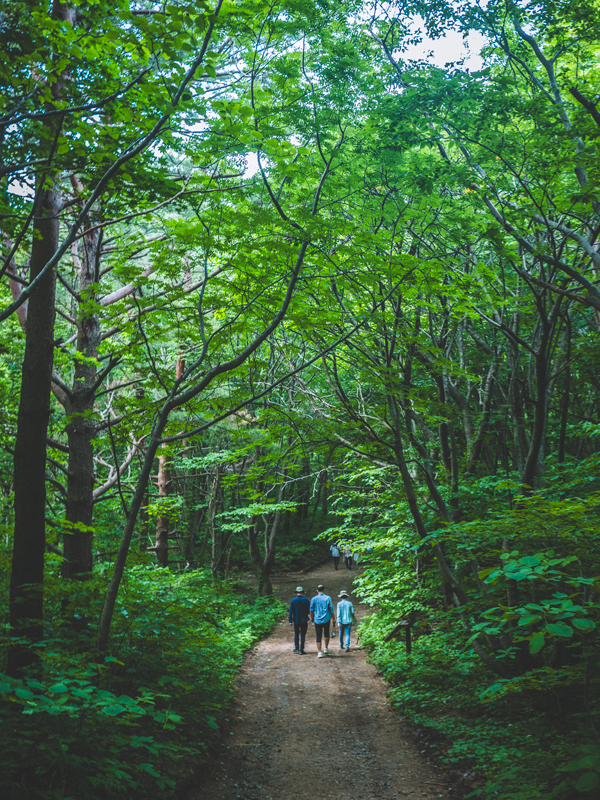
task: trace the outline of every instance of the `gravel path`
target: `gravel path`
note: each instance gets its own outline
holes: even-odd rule
[[[386,702],[384,683],[358,647],[353,630],[350,653],[345,653],[333,639],[328,657],[317,659],[313,627],[309,625],[306,656],[293,655],[293,628],[285,618],[268,638],[255,647],[247,657],[241,671],[228,746],[224,747],[217,763],[196,778],[185,800],[299,800],[317,798],[321,800],[393,800],[449,797],[447,778],[421,756],[398,715]],[[316,594],[316,585],[322,582],[335,603],[342,587],[351,592],[352,574],[343,567],[336,571],[328,564],[305,575],[284,575],[273,580],[280,598],[291,598],[298,583],[303,585],[309,598]],[[368,610],[352,598],[358,619]]]

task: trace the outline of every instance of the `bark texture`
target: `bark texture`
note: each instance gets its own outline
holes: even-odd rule
[[[78,320],[76,345],[77,351],[83,358],[75,358],[72,391],[65,405],[69,451],[66,509],[66,519],[73,524],[64,535],[64,560],[62,566],[62,577],[69,578],[90,576],[93,568],[92,556],[94,488],[94,451],[93,442],[97,429],[93,414],[97,373],[95,363],[101,338],[100,324],[97,315],[92,314]],[[87,300],[96,281],[97,263],[99,255],[100,235],[98,230],[83,236],[83,252],[77,256],[79,271],[79,294]],[[92,227],[89,221],[87,227]]]
[[[43,587],[45,542],[46,466],[46,440],[50,411],[51,384],[54,348],[55,294],[56,273],[52,269],[45,276],[29,302],[14,460],[14,495],[15,523],[10,592],[10,620],[12,637],[22,637],[28,642],[38,642],[43,634]],[[39,274],[58,248],[60,196],[52,187],[40,192],[34,225],[30,267],[31,281]],[[9,651],[7,671],[15,676],[36,658],[34,652],[24,644],[14,644]]]

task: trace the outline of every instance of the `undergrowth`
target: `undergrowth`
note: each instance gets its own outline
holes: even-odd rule
[[[584,701],[583,687],[577,681],[558,683],[551,688],[543,678],[551,677],[551,670],[528,688],[489,700],[489,688],[497,679],[470,649],[466,638],[439,624],[436,630],[413,641],[411,654],[407,655],[404,640],[383,641],[391,626],[391,617],[385,614],[375,614],[362,623],[360,633],[362,642],[370,651],[370,659],[389,684],[389,701],[415,724],[439,732],[432,737],[432,744],[441,760],[454,767],[484,776],[485,785],[470,795],[499,800],[545,800],[592,797],[581,780],[582,775],[591,775],[598,760],[598,744],[589,724]],[[592,687],[597,692],[599,680],[596,671]]]
[[[146,566],[128,569],[116,611],[110,654],[99,658],[95,650],[95,627],[107,579],[103,571],[86,583],[62,581],[55,561],[47,574],[54,584],[45,596],[53,598],[46,608],[46,635],[36,670],[20,681],[0,675],[0,796],[22,800],[106,800],[119,797],[171,796],[176,787],[181,759],[200,756],[218,733],[220,721],[225,717],[238,667],[245,651],[269,631],[284,609],[283,604],[272,598],[257,599],[245,586],[215,581],[204,570],[181,574]],[[9,640],[2,641],[4,652]]]

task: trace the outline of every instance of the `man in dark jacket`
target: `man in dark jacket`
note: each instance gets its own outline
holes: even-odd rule
[[[309,601],[304,595],[303,587],[298,586],[296,590],[296,596],[291,601],[289,611],[289,623],[294,625],[294,648],[293,652],[297,654],[305,654],[304,648],[309,616],[309,609],[310,605]]]

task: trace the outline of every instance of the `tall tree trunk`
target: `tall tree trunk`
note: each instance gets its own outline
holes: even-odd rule
[[[270,596],[274,592],[270,577],[274,563],[277,537],[282,517],[281,511],[276,511],[271,524],[267,523],[264,535],[265,547],[265,552],[262,558],[258,544],[258,517],[255,517],[249,529],[248,536],[250,558],[256,575],[259,596]],[[284,493],[283,484],[279,490],[278,502],[282,501]]]
[[[92,549],[93,529],[94,448],[93,443],[97,430],[93,416],[97,371],[95,365],[101,338],[99,317],[92,313],[77,321],[76,351],[82,358],[75,358],[72,390],[65,409],[68,419],[66,429],[69,445],[69,452],[66,509],[66,519],[73,524],[66,532],[64,538],[64,559],[62,563],[62,574],[64,578],[89,577],[93,569]],[[84,234],[83,240],[83,252],[79,260],[79,294],[85,302],[96,300],[92,290],[97,281],[99,250],[101,239],[99,230]],[[83,187],[74,184],[79,194]],[[89,219],[85,227],[93,227]]]
[[[144,499],[144,504],[140,509],[140,515],[141,523],[138,541],[138,547],[141,552],[145,552],[148,548],[149,520],[148,507],[150,503],[149,493],[146,493]]]
[[[46,467],[46,441],[50,410],[51,381],[53,368],[56,270],[52,269],[44,277],[28,303],[25,353],[23,362],[14,461],[14,494],[15,524],[10,586],[9,617],[13,635],[33,643],[43,636],[43,587],[45,543]],[[50,173],[43,172],[39,174],[29,273],[30,281],[37,277],[58,249],[61,199]],[[25,645],[17,644],[9,649],[7,671],[15,676],[36,659],[35,653]],[[51,17],[74,23],[74,10],[54,0]],[[54,141],[60,124],[58,117],[49,117],[45,126],[48,141]],[[63,85],[62,73],[50,88],[53,101],[60,102]]]
[[[565,461],[566,451],[566,435],[568,422],[570,398],[570,386],[571,376],[570,365],[565,369],[565,378],[563,388],[563,394],[561,406],[561,411],[557,462],[562,463]]]
[[[217,466],[214,480],[211,487],[209,502],[207,513],[212,546],[211,551],[211,573],[213,578],[217,578],[222,556],[222,551],[221,546],[222,542],[220,532],[217,528],[215,521],[219,500],[220,476],[220,468]]]
[[[566,315],[567,333],[567,338],[565,356],[566,365],[560,416],[560,423],[558,449],[558,463],[564,463],[566,452],[566,435],[569,412],[571,381],[571,371],[570,367],[571,353],[571,324],[569,310]]]
[[[170,520],[168,515],[162,515],[158,517],[156,530],[155,545],[148,549],[154,551],[158,562],[164,567],[168,566],[169,535],[170,527]],[[168,448],[163,444],[162,446],[163,454],[159,456],[157,482],[159,500],[168,497],[170,493],[171,479],[170,456],[163,453]],[[176,379],[179,379],[183,373],[185,368],[185,361],[178,359],[176,365]]]
[[[548,353],[553,327],[546,320],[535,358],[536,397],[534,404],[534,417],[529,449],[521,480],[525,488],[525,493],[536,486],[538,482],[543,469],[544,443],[546,432],[549,402],[548,385]]]
[[[492,393],[493,386],[498,370],[499,365],[498,361],[496,357],[490,366],[485,384],[482,405],[482,413],[475,437],[469,445],[467,458],[466,473],[470,475],[474,474],[476,466],[480,458],[489,423],[491,411]]]
[[[453,517],[456,521],[460,518],[459,497],[458,499],[459,483],[458,454],[455,430],[453,420],[448,419],[448,436],[451,458],[451,472],[450,476],[451,480],[450,488],[451,490],[450,503],[453,509]]]
[[[43,587],[45,542],[46,468],[46,441],[50,410],[50,401],[54,348],[55,300],[56,271],[50,270],[29,300],[25,351],[23,363],[14,460],[14,496],[15,524],[10,589],[10,620],[12,637],[23,637],[30,642],[39,641],[43,634]],[[34,226],[30,266],[30,280],[34,279],[56,252],[59,242],[60,195],[53,188],[40,191]],[[9,651],[7,671],[14,676],[35,660],[34,651],[17,643]]]
[[[168,548],[169,526],[169,515],[162,515],[157,518],[155,545],[149,549],[155,552],[158,563],[165,567],[168,566]],[[169,464],[169,457],[163,453],[158,457],[158,481],[157,479],[159,501],[164,498],[168,497],[171,478]]]

